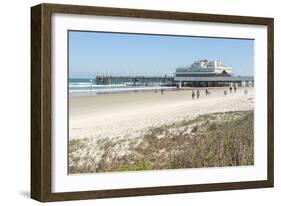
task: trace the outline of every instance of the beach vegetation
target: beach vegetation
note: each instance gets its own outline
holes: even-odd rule
[[[169,125],[163,125],[156,127],[152,127],[136,138],[117,140],[105,138],[97,141],[92,141],[88,139],[70,140],[69,145],[69,173],[109,172],[132,171],[170,169],[190,168],[219,167],[249,165],[254,165],[254,112],[252,111],[241,111],[217,113],[202,115],[190,120],[185,119]]]
[[[152,167],[148,161],[139,161],[141,162],[137,162],[129,164],[123,165],[119,168],[118,167],[117,171],[134,171],[147,170],[151,170],[152,168]]]

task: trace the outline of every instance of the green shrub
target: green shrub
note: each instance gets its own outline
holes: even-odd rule
[[[134,171],[147,170],[151,170],[152,168],[149,162],[147,161],[142,161],[140,162],[139,162],[123,165],[117,170],[120,171]]]

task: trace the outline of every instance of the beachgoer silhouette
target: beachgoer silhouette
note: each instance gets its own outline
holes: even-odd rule
[[[161,89],[161,95],[164,95],[164,89]]]
[[[200,95],[200,92],[198,88],[196,94],[197,95],[197,99],[199,99]]]
[[[224,90],[224,95],[227,95],[227,90]]]
[[[236,94],[236,89],[237,89],[235,85],[234,87],[234,91]]]
[[[232,87],[228,88],[230,89],[230,93],[232,93]]]
[[[208,94],[208,89],[206,87],[205,91],[206,97]]]
[[[196,98],[195,97],[195,92],[196,91],[192,90],[192,99]]]

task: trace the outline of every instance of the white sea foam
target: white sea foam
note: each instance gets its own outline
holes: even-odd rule
[[[91,88],[87,89],[70,89],[69,92],[70,96],[74,96],[79,95],[79,96],[84,95],[91,95],[106,94],[113,93],[130,92],[147,91],[162,90],[160,89],[171,90],[177,88],[175,87],[164,87],[159,86],[155,87],[122,87],[116,88],[116,84],[115,86],[114,84],[115,88],[99,88],[98,89],[93,87],[91,90]],[[103,86],[105,85],[100,85]],[[107,86],[109,86],[108,84]],[[110,86],[112,87],[112,85]]]
[[[70,83],[69,86],[71,88],[79,88],[88,87],[97,88],[101,88],[116,87],[126,87],[126,85],[125,84],[121,84],[107,85],[100,85],[88,83]]]

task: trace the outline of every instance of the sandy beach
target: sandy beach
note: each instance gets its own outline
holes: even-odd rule
[[[70,97],[69,102],[69,172],[73,174],[82,173],[143,170],[175,168],[208,167],[247,165],[253,165],[253,124],[254,88],[241,88],[231,94],[227,88],[210,88],[211,95],[207,96],[201,87],[201,94],[199,99],[192,99],[191,90],[167,91],[163,93],[153,91],[130,93],[120,93],[104,95],[76,97]],[[223,94],[227,89],[227,95]]]
[[[69,97],[69,139],[90,138],[110,138],[119,137],[134,138],[134,136],[138,136],[141,131],[147,128],[175,122],[194,118],[199,115],[211,113],[231,111],[237,111],[252,110],[254,107],[254,88],[246,88],[249,94],[244,94],[245,87],[238,89],[236,93],[230,93],[228,89],[220,88],[216,89],[210,89],[211,95],[205,97],[205,92],[202,88],[200,91],[200,98],[193,100],[191,97],[191,90],[167,91],[162,95],[158,90],[157,94],[153,91],[148,92],[124,93],[93,96]],[[227,90],[227,95],[224,95],[224,90]]]

